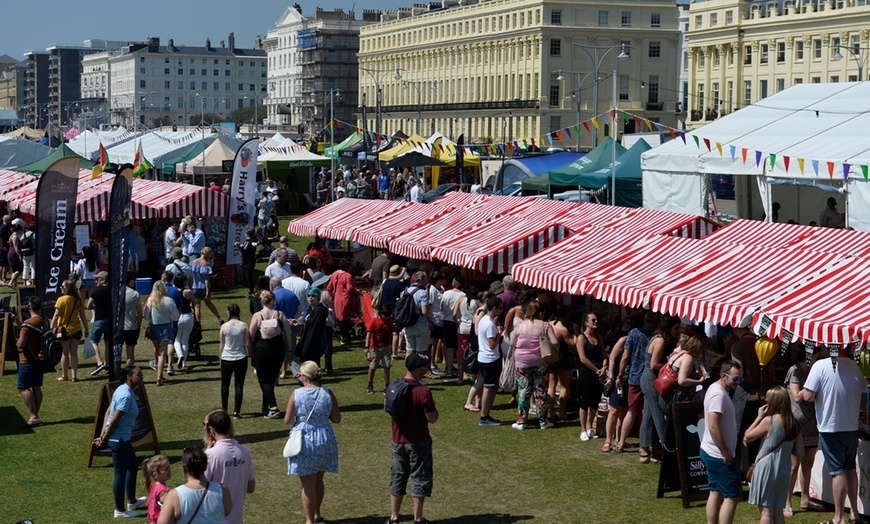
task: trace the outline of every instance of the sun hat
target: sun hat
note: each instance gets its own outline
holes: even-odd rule
[[[389,279],[393,279],[395,280],[399,279],[403,276],[404,272],[403,268],[399,265],[392,265],[389,271]]]

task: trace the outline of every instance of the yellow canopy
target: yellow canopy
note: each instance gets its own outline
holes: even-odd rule
[[[379,153],[378,157],[381,162],[388,162],[393,160],[400,155],[409,151],[418,149],[416,144],[425,142],[426,139],[418,135],[414,134],[397,145],[392,148],[386,150]]]
[[[442,135],[436,139],[434,134],[429,140],[432,147],[431,156],[453,167],[456,167],[456,153],[457,145]],[[480,167],[480,157],[469,153],[465,151],[463,162],[464,167]]]

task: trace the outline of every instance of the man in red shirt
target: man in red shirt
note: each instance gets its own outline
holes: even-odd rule
[[[411,494],[413,501],[414,524],[428,524],[429,521],[423,518],[423,508],[425,497],[431,496],[433,471],[432,442],[428,428],[428,424],[437,422],[438,414],[431,391],[419,383],[428,370],[428,359],[416,353],[410,353],[404,362],[408,371],[402,380],[414,386],[411,388],[412,404],[409,415],[399,418],[392,418],[392,460],[390,486],[391,494],[391,514],[388,524],[398,524],[401,505],[406,491],[408,479],[412,480]]]
[[[43,399],[42,388],[44,371],[42,365],[37,358],[40,348],[42,335],[34,329],[23,327],[20,330],[17,346],[21,351],[19,362],[17,387],[29,413],[29,418],[24,427],[35,427],[43,423],[39,416],[39,412]],[[42,300],[35,296],[30,298],[29,304],[30,316],[23,324],[33,326],[41,330],[45,328],[43,318],[40,314],[42,307]]]
[[[379,316],[373,317],[367,328],[367,334],[366,347],[370,362],[368,373],[367,394],[374,394],[373,381],[375,372],[379,364],[383,367],[385,392],[390,382],[390,376],[393,327],[392,312],[391,308],[383,306],[378,311]]]

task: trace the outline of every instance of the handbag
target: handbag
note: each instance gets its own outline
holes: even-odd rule
[[[764,458],[777,450],[784,442],[786,438],[783,438],[778,444],[769,450],[763,455],[760,457],[756,458],[755,462],[748,468],[744,475],[744,479],[748,484],[751,480],[754,469],[758,462]]]
[[[291,431],[288,439],[283,448],[283,454],[284,458],[292,458],[296,456],[301,452],[302,448],[303,435],[304,427],[300,427],[299,431]],[[305,421],[306,426],[316,406],[323,388],[319,388],[318,392],[315,398],[315,401]]]
[[[515,394],[517,391],[516,366],[514,355],[514,348],[507,343],[507,349],[504,353],[504,357],[502,360],[502,371],[499,380],[499,387],[505,392],[511,394]],[[504,341],[502,344],[505,345]]]
[[[152,328],[153,327],[149,324],[146,328],[145,333],[145,338],[149,340],[153,340],[154,338],[154,334]]]
[[[660,395],[664,397],[674,390],[678,384],[678,377],[671,364],[671,358],[660,370],[658,377],[653,382],[653,386]],[[680,357],[686,352],[681,351],[672,355],[674,361]]]
[[[372,306],[375,311],[379,310],[382,304],[382,293],[383,285],[375,292],[372,297]]]
[[[205,499],[208,492],[209,482],[206,482],[206,485],[202,495],[194,513],[188,521],[187,524],[191,524],[194,520],[198,513]]]
[[[69,324],[73,315],[75,307],[73,308],[63,325],[59,323],[53,328],[52,327],[51,332],[55,334],[59,338],[65,338],[67,334],[66,330],[65,325]]]
[[[545,325],[541,332],[539,337],[541,358],[545,363],[550,364],[558,362],[559,358],[558,351],[554,348],[546,334],[547,323]]]

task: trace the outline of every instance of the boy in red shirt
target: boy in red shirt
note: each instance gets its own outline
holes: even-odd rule
[[[385,392],[390,382],[390,375],[393,327],[392,310],[387,307],[381,307],[378,312],[379,316],[375,316],[367,327],[366,343],[365,345],[367,354],[370,358],[368,377],[367,393],[374,394],[373,379],[377,368],[379,364],[383,366]]]

